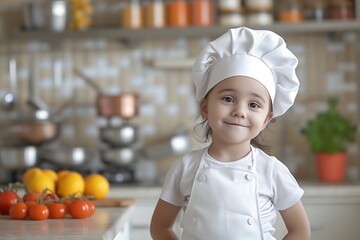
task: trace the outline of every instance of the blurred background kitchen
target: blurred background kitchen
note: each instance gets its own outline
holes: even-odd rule
[[[284,37],[289,47],[299,59],[298,75],[301,82],[300,92],[295,104],[287,114],[274,122],[264,136],[273,148],[271,152],[287,165],[299,180],[313,180],[317,178],[313,156],[301,131],[307,120],[326,107],[328,96],[337,96],[340,101],[340,111],[358,124],[360,116],[359,76],[360,62],[360,3],[356,0],[341,0],[211,1],[146,0],[142,1],[98,0],[47,0],[1,0],[0,5],[0,152],[0,181],[4,183],[17,180],[26,167],[39,166],[57,170],[68,168],[83,172],[102,172],[114,184],[140,183],[153,185],[161,182],[167,169],[178,156],[201,145],[194,138],[193,129],[197,108],[190,76],[192,61],[207,42],[225,32],[229,27],[244,25],[256,28],[272,29]],[[359,181],[359,136],[357,141],[348,145],[347,181]]]

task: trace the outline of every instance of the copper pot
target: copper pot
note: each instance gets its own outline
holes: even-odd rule
[[[9,131],[10,135],[18,142],[25,145],[40,145],[46,142],[48,142],[54,139],[58,136],[60,127],[59,123],[48,121],[31,121],[27,122],[22,122],[16,123],[10,126]]]
[[[109,118],[115,116],[121,117],[127,119],[131,118],[138,115],[139,109],[138,103],[139,97],[136,93],[124,93],[117,95],[111,95],[106,93],[97,85],[95,81],[84,74],[78,69],[74,69],[74,73],[80,77],[92,88],[97,92],[96,104],[97,112],[98,116],[103,116],[101,117]]]
[[[96,101],[97,111],[98,115],[107,118],[111,117],[116,116],[128,119],[138,115],[139,109],[138,99],[139,99],[138,95],[134,93],[124,93],[117,95],[113,95],[99,94]]]

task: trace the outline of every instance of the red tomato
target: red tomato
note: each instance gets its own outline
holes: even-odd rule
[[[34,201],[27,201],[26,204],[28,206],[28,210],[31,206],[38,204]]]
[[[28,206],[23,202],[19,202],[15,204],[12,204],[9,210],[9,214],[11,218],[17,220],[21,220],[26,219],[28,210]]]
[[[0,193],[0,213],[4,215],[9,215],[9,211],[10,207],[12,204],[16,204],[19,198],[16,192],[12,191],[9,191],[5,190],[4,192]]]
[[[95,205],[92,201],[88,200],[85,202],[88,204],[89,210],[89,217],[93,215],[95,211],[96,207],[95,209]]]
[[[35,220],[44,220],[48,218],[49,216],[49,210],[47,206],[42,204],[38,204],[31,206],[29,209],[28,214],[30,218],[30,219]]]
[[[31,193],[27,193],[23,196],[23,200],[25,203],[29,201],[31,201],[35,202],[38,198],[40,195],[39,193],[35,192]]]
[[[48,205],[49,211],[49,218],[56,219],[60,219],[64,218],[67,212],[67,210],[66,205],[61,203],[55,202],[51,203],[53,204]]]
[[[69,207],[69,211],[72,218],[79,219],[81,219],[89,217],[90,215],[89,205],[87,204],[85,200],[73,200]]]
[[[47,193],[45,197],[45,200],[57,200],[55,201],[59,200],[59,198],[57,194],[55,193]]]

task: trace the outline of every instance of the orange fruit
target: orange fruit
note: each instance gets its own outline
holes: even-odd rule
[[[71,195],[75,195],[76,197],[80,197],[84,194],[85,184],[83,176],[79,173],[74,171],[67,171],[69,172],[65,173],[58,179],[57,184],[56,193],[61,197],[67,197]]]
[[[101,199],[105,197],[108,193],[110,189],[110,185],[108,181],[103,175],[94,173],[89,175],[85,178],[85,189],[84,194],[87,196],[91,196],[95,198],[96,199]]]
[[[44,168],[43,173],[47,175],[55,182],[57,181],[58,177],[57,173],[53,170],[51,169],[45,169]]]
[[[29,192],[36,192],[41,193],[46,189],[53,191],[55,190],[55,183],[51,177],[50,177],[46,174],[40,169],[34,169],[24,175],[24,184],[26,188]]]

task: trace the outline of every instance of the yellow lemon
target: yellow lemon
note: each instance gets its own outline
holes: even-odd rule
[[[48,175],[44,174],[42,170],[38,169],[37,169],[33,171],[26,175],[25,179],[24,184],[26,188],[29,192],[36,192],[41,193],[46,189],[53,191],[55,190],[55,182]]]
[[[71,195],[76,195],[74,196],[79,197],[83,195],[85,187],[85,184],[84,179],[80,173],[73,171],[67,171],[69,172],[65,173],[58,179],[57,184],[56,193],[61,197],[67,197]]]
[[[39,172],[43,171],[41,169],[36,167],[31,167],[33,168],[29,168],[23,173],[22,178],[24,184],[28,181],[29,177],[32,173],[36,171],[38,172],[41,171]]]
[[[85,189],[84,193],[85,195],[94,197],[96,199],[101,199],[105,197],[108,193],[110,188],[110,185],[108,181],[103,175],[99,174],[89,174],[85,179]]]
[[[48,176],[55,182],[57,181],[58,177],[57,173],[53,170],[51,169],[45,169],[44,168],[43,173]]]
[[[62,171],[58,171],[57,174],[57,178],[58,180],[63,176],[70,172],[69,170],[60,170]]]

